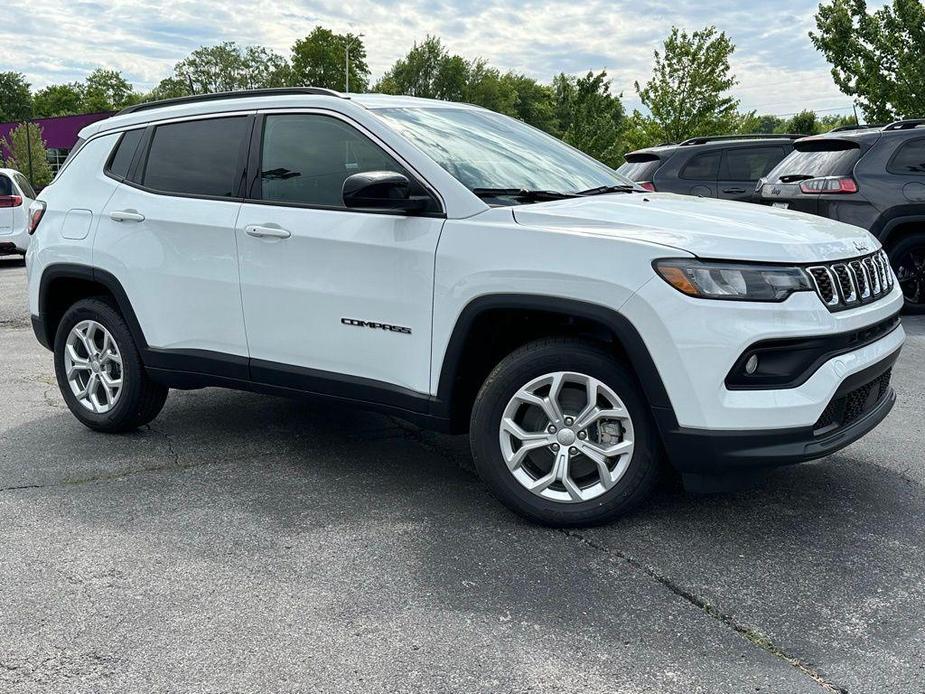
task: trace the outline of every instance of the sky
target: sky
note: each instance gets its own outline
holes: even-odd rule
[[[0,71],[22,71],[35,90],[52,83],[81,80],[97,66],[120,70],[140,90],[149,89],[171,72],[173,65],[201,45],[230,40],[243,45],[262,44],[287,57],[292,44],[319,24],[338,32],[363,33],[374,80],[427,34],[440,36],[450,51],[468,58],[482,56],[498,68],[514,70],[547,82],[558,72],[577,74],[605,69],[613,79],[612,91],[622,92],[628,110],[639,106],[633,81],[644,82],[651,74],[652,51],[659,47],[673,25],[692,30],[711,24],[726,32],[737,46],[731,65],[741,84],[734,90],[744,109],[786,116],[807,108],[825,113],[850,111],[852,101],[835,88],[827,64],[808,39],[818,0],[778,0],[773,4],[750,1],[704,0],[677,3],[666,0],[539,0],[519,3],[514,0],[440,0],[272,0],[268,2],[205,0],[33,0],[27,3],[7,3],[0,26]]]

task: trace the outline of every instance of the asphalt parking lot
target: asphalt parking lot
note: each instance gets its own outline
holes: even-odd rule
[[[504,510],[459,463],[467,454],[465,439],[430,434],[379,415],[222,390],[173,392],[160,418],[136,435],[106,436],[86,431],[68,412],[55,385],[51,355],[37,344],[29,326],[22,261],[0,260],[0,692],[240,691],[421,692],[925,692],[925,319],[905,321],[910,337],[893,378],[900,401],[890,418],[868,438],[823,461],[777,471],[757,490],[709,497],[690,496],[666,484],[649,507],[609,527],[565,532],[531,526]]]

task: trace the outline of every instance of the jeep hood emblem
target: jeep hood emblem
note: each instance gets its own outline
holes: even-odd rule
[[[855,247],[858,252],[865,252],[869,250],[867,245],[861,242],[854,241],[854,245]]]

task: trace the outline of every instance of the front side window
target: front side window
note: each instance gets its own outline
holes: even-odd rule
[[[892,173],[902,175],[925,175],[925,138],[910,141],[904,144],[891,160],[887,168]]]
[[[200,196],[235,197],[242,174],[242,153],[250,133],[250,119],[246,117],[229,117],[175,123],[159,126],[155,129],[148,153],[142,184],[146,187],[158,191]]]
[[[603,164],[572,148],[555,138],[512,118],[481,109],[465,108],[386,108],[373,111],[380,119],[418,147],[450,174],[471,190],[480,189],[524,189],[572,193],[603,186],[632,186],[632,182]]]
[[[374,171],[390,171],[403,174],[413,182],[413,177],[387,153],[356,129],[340,120],[329,116],[309,114],[269,115],[264,119],[260,173],[261,200],[302,205],[333,207],[343,207],[343,187],[345,179],[353,174]]]
[[[735,149],[726,151],[726,172],[724,176],[727,180],[738,181],[755,182],[769,173],[785,156],[785,150],[781,147],[771,146],[773,147],[762,147]]]
[[[680,178],[688,180],[704,180],[715,181],[718,177],[721,153],[717,151],[699,154],[693,157],[681,171]]]

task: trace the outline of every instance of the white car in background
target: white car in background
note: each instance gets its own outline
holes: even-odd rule
[[[29,208],[36,197],[36,193],[25,176],[16,170],[0,168],[0,256],[15,254],[24,255],[28,247],[30,236],[27,229],[28,225]]]

